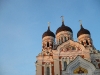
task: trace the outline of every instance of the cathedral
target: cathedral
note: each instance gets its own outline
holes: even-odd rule
[[[90,31],[84,28],[84,27],[81,22],[80,25],[80,29],[77,33],[77,40],[79,41],[74,41],[73,37],[73,33],[72,29],[64,24],[64,20],[62,16],[62,25],[57,29],[55,34],[50,30],[50,26],[49,25],[47,31],[43,33],[42,38],[42,47],[41,52],[36,56],[36,60],[37,59],[35,63],[36,67],[36,75],[100,75],[100,51],[95,48],[93,44],[93,42]]]

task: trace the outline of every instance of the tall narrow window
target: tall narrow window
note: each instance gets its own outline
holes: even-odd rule
[[[64,37],[64,41],[66,41],[66,37]]]
[[[47,42],[47,47],[49,47],[49,42]]]
[[[86,39],[86,44],[89,45],[88,41]]]
[[[64,62],[64,70],[66,70],[67,66],[67,62],[65,60]]]
[[[63,37],[61,37],[61,43],[63,43]]]
[[[51,68],[47,67],[47,71],[46,75],[50,75],[50,69]]]
[[[59,40],[59,45],[60,43],[60,38]]]

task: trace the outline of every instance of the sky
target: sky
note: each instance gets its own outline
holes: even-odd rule
[[[73,31],[73,36],[74,40],[77,40],[77,32],[79,31],[80,27],[79,19],[80,20],[82,20],[82,23],[83,27],[89,30],[91,34],[91,37],[93,41],[93,43],[97,50],[100,50],[100,45],[99,47],[100,39],[100,15],[100,0],[0,0],[0,75],[34,75],[36,74],[35,70],[36,71],[35,65],[36,57],[42,50],[42,34],[46,31],[48,26],[48,22],[51,22],[50,27],[51,31],[56,32],[57,28],[61,26],[61,16],[64,16],[64,21],[65,25],[69,26]]]

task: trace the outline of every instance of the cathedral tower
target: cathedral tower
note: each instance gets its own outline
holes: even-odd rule
[[[56,31],[56,39],[57,45],[59,45],[69,40],[73,40],[73,32],[71,28],[67,26],[65,26],[64,21],[64,17],[62,16],[61,15],[62,19],[62,24]]]
[[[45,50],[53,49],[54,48],[55,38],[55,34],[50,30],[50,26],[49,24],[47,31],[43,33],[42,38],[42,49]]]
[[[92,46],[93,45],[92,42],[90,31],[86,29],[81,25],[83,24],[80,25],[81,29],[78,31],[77,36],[79,42],[86,47],[87,46]]]

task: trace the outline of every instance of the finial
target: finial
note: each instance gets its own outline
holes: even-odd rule
[[[62,20],[62,24],[64,24],[64,16],[61,16]]]
[[[50,22],[48,22],[48,30],[50,30]]]
[[[82,20],[79,20],[80,24],[80,27],[83,28],[82,24]]]

